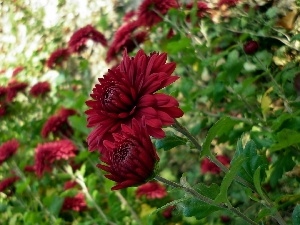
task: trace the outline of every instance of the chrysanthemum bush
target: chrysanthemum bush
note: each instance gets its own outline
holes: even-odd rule
[[[300,68],[299,3],[279,1],[273,4],[242,1],[205,1],[145,0],[134,6],[118,4],[119,26],[107,33],[109,21],[101,9],[93,24],[87,24],[70,30],[70,35],[64,37],[55,29],[47,30],[38,23],[39,31],[54,36],[45,43],[46,47],[37,49],[35,57],[40,60],[29,59],[17,65],[10,65],[15,69],[0,68],[0,221],[4,224],[279,224],[300,224],[299,187],[300,172],[299,163],[300,123],[299,118]],[[91,56],[100,49],[105,53],[98,61],[107,63],[108,70],[96,77],[91,76],[91,71],[96,65],[90,61]],[[28,16],[32,14],[20,6],[22,1],[16,1],[18,10]],[[56,76],[42,76],[50,72]],[[5,3],[12,7],[15,3]],[[52,45],[50,52],[47,45]]]

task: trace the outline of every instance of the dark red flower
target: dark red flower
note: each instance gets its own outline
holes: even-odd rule
[[[96,30],[93,26],[89,25],[86,26],[76,31],[71,37],[68,43],[68,46],[71,52],[80,52],[86,48],[86,43],[88,39],[92,40],[97,43],[101,43],[103,46],[107,46],[107,42],[103,34]]]
[[[76,181],[71,180],[66,182],[65,182],[64,186],[64,190],[72,189],[73,188],[78,185]]]
[[[107,152],[100,157],[101,161],[107,165],[102,164],[96,165],[101,169],[109,173],[105,175],[108,179],[115,181],[117,183],[111,190],[123,189],[132,186],[136,186],[144,183],[153,176],[156,163],[160,160],[146,130],[146,126],[141,125],[137,120],[133,120],[132,127],[126,125],[122,125],[122,130],[118,133],[113,133],[114,141],[104,141]]]
[[[201,163],[201,170],[203,174],[207,173],[218,174],[221,172],[220,168],[212,162],[207,158],[204,158]],[[230,164],[230,158],[224,155],[218,155],[216,158],[224,165],[226,166]]]
[[[20,179],[18,176],[11,176],[13,177],[8,177],[0,181],[0,192],[3,192],[3,194],[5,190],[11,186],[17,181]]]
[[[259,48],[259,44],[255,41],[251,40],[252,41],[249,41],[245,44],[244,44],[243,48],[245,53],[249,55],[251,55],[255,53],[256,53]]]
[[[27,165],[24,167],[24,171],[26,172],[35,173],[35,166],[33,165]]]
[[[39,177],[42,176],[45,171],[51,171],[52,169],[52,165],[55,161],[62,160],[66,160],[70,158],[75,157],[77,149],[73,142],[67,139],[63,140],[62,140],[40,144],[39,144],[35,150],[35,169],[36,173]]]
[[[0,165],[9,158],[14,155],[19,147],[19,142],[15,139],[14,139],[7,141],[0,145]]]
[[[133,21],[136,15],[136,12],[133,10],[129,11],[123,16],[123,21],[125,22],[129,22]]]
[[[5,96],[7,92],[7,88],[3,86],[0,86],[0,98]]]
[[[6,116],[6,108],[5,104],[0,102],[0,117],[4,116],[5,114]]]
[[[23,70],[24,70],[24,67],[20,66],[18,67],[17,67],[13,70],[12,75],[12,77],[14,77],[18,74]]]
[[[196,5],[197,9],[197,16],[200,18],[204,17],[205,14],[209,8],[205,2],[199,1],[198,1]],[[192,9],[194,5],[194,3],[192,2],[187,4],[186,3],[186,8],[188,9]],[[189,20],[190,16],[190,14],[188,17]]]
[[[132,21],[122,26],[115,32],[113,40],[107,52],[107,54],[106,61],[109,62],[116,57],[116,55],[123,51],[125,49],[127,49],[127,52],[130,52],[134,50],[138,45],[146,40],[147,36],[147,32],[138,30],[139,25],[137,21]]]
[[[133,118],[140,122],[145,116],[145,122],[150,135],[157,138],[163,138],[165,134],[161,127],[174,124],[174,118],[180,118],[183,114],[176,99],[168,95],[161,93],[154,93],[177,80],[179,76],[171,76],[176,67],[176,63],[166,63],[167,57],[166,53],[161,54],[157,53],[151,53],[149,57],[140,49],[135,57],[130,58],[124,50],[123,59],[119,65],[110,70],[103,78],[99,78],[99,84],[96,84],[91,95],[92,99],[85,103],[92,109],[86,110],[88,127],[96,127],[89,135],[87,139],[90,151],[98,149],[102,153],[103,143],[104,139],[112,140],[112,134],[121,130],[121,124],[131,124]]]
[[[55,66],[62,66],[62,63],[67,60],[70,56],[70,53],[68,49],[66,48],[60,48],[51,53],[51,54],[46,63],[47,67],[49,67],[51,69],[55,68]]]
[[[178,8],[179,6],[176,0],[163,0],[165,1],[159,0],[144,0],[138,9],[138,21],[139,21],[141,25],[148,26],[150,27],[162,21],[161,15],[165,15],[167,13],[170,8]]]
[[[61,210],[64,211],[70,210],[79,212],[87,209],[87,205],[86,203],[84,194],[80,192],[76,196],[72,197],[67,197],[65,198],[63,203],[62,208]]]
[[[45,123],[44,124],[41,133],[42,137],[47,138],[51,132],[54,136],[70,137],[73,133],[73,130],[68,121],[68,117],[76,114],[76,110],[70,109],[61,108],[57,113],[52,116],[51,115]]]
[[[143,184],[137,188],[136,192],[136,196],[139,197],[145,196],[148,199],[159,199],[164,198],[167,194],[166,188],[164,186],[157,182],[153,181],[154,182],[150,182]]]
[[[167,219],[168,219],[172,218],[172,214],[173,210],[177,207],[175,206],[170,206],[166,208],[162,213],[163,217]]]
[[[35,97],[42,96],[43,96],[47,93],[50,92],[51,88],[50,87],[50,83],[46,81],[44,82],[39,82],[32,86],[30,90],[30,94]]]
[[[223,215],[219,217],[221,218],[220,219],[223,224],[227,224],[231,222],[231,218],[227,216]]]
[[[231,7],[236,6],[239,1],[240,0],[219,0],[218,5],[219,7],[223,5],[225,5]]]
[[[13,100],[16,96],[19,93],[17,92],[21,92],[25,90],[28,85],[26,82],[20,82],[16,80],[13,80],[9,82],[7,88],[6,97],[6,101],[9,102],[13,101]]]

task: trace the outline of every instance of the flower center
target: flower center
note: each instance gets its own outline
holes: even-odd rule
[[[131,153],[131,152],[134,147],[132,143],[130,142],[124,142],[120,144],[117,149],[116,148],[113,154],[113,161],[115,164],[119,164],[126,163],[126,160]]]

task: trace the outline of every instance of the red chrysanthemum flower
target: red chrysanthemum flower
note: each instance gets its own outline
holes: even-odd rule
[[[167,194],[166,188],[164,186],[157,182],[153,181],[154,182],[149,182],[142,185],[137,188],[136,192],[136,196],[139,197],[145,196],[148,199],[159,199],[164,198]]]
[[[0,165],[9,158],[14,155],[19,147],[19,143],[15,138],[4,143],[0,146]]]
[[[134,57],[130,58],[125,50],[120,65],[110,70],[103,78],[99,78],[99,84],[96,84],[91,95],[92,99],[85,103],[92,109],[86,110],[88,127],[96,127],[89,135],[87,139],[89,148],[91,150],[99,149],[102,153],[103,143],[104,139],[112,140],[111,133],[120,131],[121,124],[131,124],[133,117],[141,123],[142,117],[145,117],[145,122],[150,135],[157,138],[163,138],[165,134],[161,127],[167,125],[172,125],[174,122],[174,118],[180,118],[183,114],[176,99],[168,95],[161,93],[154,93],[177,80],[179,76],[171,76],[176,67],[176,63],[166,63],[167,58],[166,54],[153,53],[148,56],[141,50]]]
[[[196,5],[197,9],[197,16],[200,18],[204,17],[205,14],[209,8],[208,6],[205,2],[199,1],[198,1]],[[188,9],[192,9],[194,5],[194,3],[188,3],[187,5],[186,3],[186,8]],[[190,17],[191,16],[188,16],[188,21]]]
[[[221,6],[224,5],[231,7],[236,6],[239,1],[240,0],[219,0],[218,5],[219,8]]]
[[[0,98],[5,96],[7,92],[7,88],[3,86],[0,86]]]
[[[7,88],[6,97],[6,101],[9,102],[13,101],[13,100],[16,96],[19,93],[17,92],[21,92],[25,90],[28,85],[26,82],[20,82],[16,80],[13,80],[9,82]]]
[[[138,31],[139,24],[136,20],[126,24],[122,26],[115,32],[113,40],[107,52],[107,54],[106,61],[109,62],[116,57],[116,55],[125,49],[127,49],[127,53],[133,51],[135,47],[146,40],[147,36],[147,32],[143,31]]]
[[[87,209],[87,205],[86,203],[84,194],[80,192],[76,196],[72,197],[67,197],[65,198],[63,203],[62,208],[61,210],[64,211],[70,210],[79,212]]]
[[[43,126],[41,133],[42,137],[47,138],[51,132],[54,136],[70,137],[73,133],[73,130],[68,121],[68,117],[76,114],[76,110],[70,109],[61,108],[57,113],[52,116],[50,116]]]
[[[207,158],[204,158],[201,163],[201,170],[203,174],[207,173],[218,174],[221,172],[220,168],[212,162]],[[216,157],[223,165],[228,166],[230,163],[230,158],[224,155],[219,155]]]
[[[42,96],[43,96],[47,93],[50,92],[51,88],[50,87],[50,83],[46,81],[44,82],[39,82],[32,86],[30,90],[30,94],[35,97]]]
[[[249,55],[251,55],[255,53],[256,53],[259,48],[259,46],[258,42],[251,40],[244,44],[243,48],[245,53]]]
[[[172,214],[173,210],[177,207],[175,206],[168,206],[162,213],[162,214],[165,219],[169,219],[172,218]]]
[[[129,22],[133,21],[136,15],[136,12],[133,10],[129,11],[123,16],[123,21],[125,22]]]
[[[165,15],[171,7],[172,8],[178,8],[179,6],[176,0],[163,0],[165,1],[159,0],[144,0],[142,4],[139,6],[138,11],[138,20],[140,23],[142,25],[151,27],[161,21],[162,21],[161,15]]]
[[[62,66],[62,63],[67,60],[70,56],[70,53],[68,49],[66,48],[60,48],[51,53],[51,54],[46,63],[47,67],[49,67],[51,69],[55,68],[55,66]]]
[[[71,180],[66,182],[65,182],[64,186],[64,190],[72,189],[73,188],[78,185],[76,181]]]
[[[68,46],[71,52],[80,52],[85,49],[87,40],[89,39],[97,43],[101,43],[103,46],[107,46],[107,42],[103,34],[96,30],[93,26],[89,25],[86,26],[76,31],[71,37],[68,43]]]
[[[0,181],[0,192],[4,192],[3,193],[5,192],[7,188],[11,187],[14,183],[20,179],[18,176],[11,176],[13,177],[8,177]]]
[[[0,102],[0,117],[4,116],[5,114],[6,116],[6,109],[5,104]]]
[[[63,140],[62,140],[40,144],[39,144],[35,150],[35,169],[36,173],[38,176],[42,176],[45,171],[51,171],[52,169],[52,165],[55,161],[62,160],[66,160],[70,158],[75,157],[77,149],[73,142],[67,139]]]
[[[13,70],[12,75],[12,77],[14,77],[22,71],[24,70],[24,67],[20,66],[18,67],[17,67]]]
[[[109,173],[105,175],[108,179],[115,181],[117,184],[111,189],[114,190],[121,189],[142,184],[144,183],[153,176],[156,163],[160,160],[146,130],[146,126],[141,125],[137,120],[133,120],[132,127],[126,125],[122,125],[122,130],[118,133],[113,133],[114,141],[112,142],[105,140],[104,144],[107,150],[106,154],[103,154],[100,158],[105,164],[96,165],[101,169]]]
[[[24,171],[26,172],[35,173],[35,166],[33,165],[27,165],[24,167]]]

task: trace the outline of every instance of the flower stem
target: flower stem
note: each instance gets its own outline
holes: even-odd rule
[[[233,207],[228,206],[222,203],[220,204],[215,203],[213,200],[199,193],[195,190],[190,187],[187,187],[172,181],[166,179],[157,175],[154,179],[172,187],[177,188],[183,189],[184,191],[189,193],[194,197],[201,201],[213,206],[231,211],[232,212],[238,216],[242,218],[250,224],[253,225],[257,225],[259,224],[255,222],[242,213],[237,209]]]

